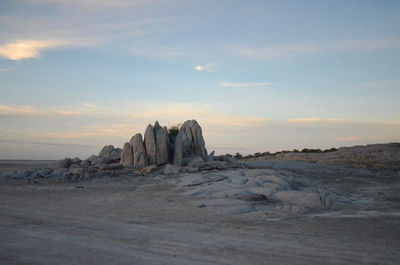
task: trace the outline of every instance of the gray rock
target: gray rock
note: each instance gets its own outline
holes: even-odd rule
[[[71,164],[75,164],[80,165],[82,162],[83,161],[79,158],[77,157],[71,160]]]
[[[23,179],[28,177],[34,173],[33,171],[29,170],[26,171],[18,172],[12,177],[15,179]]]
[[[218,157],[220,161],[233,162],[236,160],[232,157],[227,155],[221,155]]]
[[[181,182],[179,184],[181,187],[186,186],[195,186],[200,185],[206,182],[206,180],[201,174],[197,173],[198,174],[190,174],[185,176],[181,178]]]
[[[192,167],[199,167],[199,168],[205,165],[205,163],[203,159],[201,157],[197,156],[192,158],[187,162],[187,166]]]
[[[64,174],[65,173],[66,173],[68,169],[64,168],[57,168],[48,176],[51,178],[62,178]]]
[[[116,161],[117,161],[121,158],[122,150],[121,148],[116,148],[111,152],[110,157],[110,159]]]
[[[106,164],[119,162],[121,158],[122,149],[118,148],[115,149],[113,145],[107,145],[109,146],[104,146],[97,157],[94,161],[91,162],[94,164]]]
[[[123,147],[123,151],[122,151],[120,163],[125,166],[132,166],[133,164],[133,156],[132,147],[130,143],[128,142],[126,142]]]
[[[169,139],[168,132],[166,127],[162,128],[156,120],[154,127],[150,124],[146,129],[144,139],[144,143],[148,159],[148,163],[151,165],[163,165],[169,161],[169,148],[170,144]]]
[[[96,155],[92,155],[85,160],[92,162],[96,160],[97,158],[97,156]]]
[[[154,129],[156,141],[157,155],[157,165],[162,165],[168,162],[169,160],[169,147],[170,145],[169,140],[168,131],[166,127],[162,128],[158,125],[158,122],[155,123]]]
[[[112,145],[106,145],[108,146],[104,146],[100,152],[98,156],[98,157],[103,158],[111,158],[111,154],[114,149],[114,146]]]
[[[184,158],[191,157],[200,156],[205,162],[207,159],[207,151],[205,147],[205,144],[201,128],[198,123],[194,120],[187,120],[181,127],[176,139],[175,146],[173,161],[173,164],[177,166],[182,166],[183,164]]]
[[[147,167],[146,167],[141,170],[144,174],[145,173],[149,174],[154,172],[157,168],[157,166],[155,165],[151,165]]]
[[[108,164],[101,167],[100,166],[100,170],[118,170],[123,168],[123,165],[122,165],[118,163],[114,163],[112,164]]]
[[[216,159],[214,157],[215,151],[213,151],[208,155],[207,160],[207,162],[212,162]]]
[[[57,162],[57,167],[63,168],[67,168],[72,164],[72,160],[70,158],[66,158],[64,159],[63,159]]]
[[[54,170],[52,169],[40,169],[42,170],[38,170],[29,176],[31,177],[29,178],[48,178],[52,172]]]
[[[143,168],[149,165],[148,160],[148,159],[144,143],[143,144],[142,135],[139,133],[132,137],[130,141],[130,145],[132,149],[132,160],[133,158],[132,165],[136,168]]]
[[[154,128],[150,123],[146,129],[144,136],[144,143],[146,151],[148,158],[148,163],[151,165],[153,165],[157,163],[157,154],[156,141],[154,132]]]
[[[77,175],[82,173],[82,168],[81,168],[78,166],[73,165],[68,169],[68,173],[76,175],[75,174]]]
[[[175,175],[179,173],[180,169],[179,167],[174,166],[170,164],[167,164],[164,169],[163,172],[163,174],[168,175]]]

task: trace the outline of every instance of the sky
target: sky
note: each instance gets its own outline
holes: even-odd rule
[[[202,127],[207,149],[220,154],[239,152],[243,154],[258,152],[312,148],[325,148],[400,141],[400,1],[318,1],[251,1],[125,0],[0,0],[0,159],[58,159],[77,156],[83,158],[99,152],[102,146],[110,144],[120,148],[136,133],[144,133],[146,126],[158,120],[161,125],[171,126],[195,118]]]

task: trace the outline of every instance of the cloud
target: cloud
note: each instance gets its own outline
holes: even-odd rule
[[[0,73],[10,71],[10,69],[8,69],[0,68]]]
[[[73,116],[80,115],[83,113],[79,111],[58,111],[57,110],[58,114],[68,116]]]
[[[74,110],[60,110],[52,108],[39,108],[32,106],[14,106],[0,105],[0,117],[3,116],[8,116],[28,117],[30,118],[35,116],[38,117],[62,116],[76,116],[84,114],[80,111]]]
[[[359,40],[346,40],[339,42],[302,43],[290,45],[286,44],[272,46],[260,47],[233,46],[226,49],[230,53],[243,57],[261,59],[270,59],[286,57],[292,57],[300,54],[320,52],[343,51],[364,51],[375,50],[396,49],[400,49],[400,40],[392,39],[370,40],[363,39]]]
[[[260,127],[264,126],[268,119],[263,117],[252,117],[248,116],[242,117],[232,117],[225,115],[220,115],[220,117],[213,119],[212,119],[207,122],[209,125],[216,126],[223,126],[242,127],[249,128]]]
[[[0,105],[0,116],[5,115],[13,115],[18,116],[29,115],[29,116],[33,114],[38,113],[38,110],[35,108],[31,106],[21,106],[13,107],[5,105]]]
[[[288,122],[305,123],[325,122],[333,122],[344,121],[340,119],[330,118],[298,118],[296,119],[291,119],[287,120]]]
[[[362,139],[359,137],[349,136],[351,137],[336,137],[332,139],[334,140],[343,142],[350,141],[358,141]]]
[[[270,86],[273,84],[271,83],[266,82],[252,83],[235,83],[227,82],[223,82],[219,84],[223,87],[265,87]]]
[[[84,6],[94,7],[101,8],[114,8],[123,7],[121,8],[127,7],[147,4],[150,2],[151,4],[156,3],[166,2],[170,2],[172,1],[162,0],[150,0],[152,1],[146,0],[115,0],[111,1],[107,0],[73,0],[75,1],[67,0],[24,0],[25,2],[29,2],[37,4],[40,3],[46,4],[47,3],[53,3],[79,7]]]
[[[39,145],[58,146],[62,146],[60,147],[66,146],[85,147],[96,147],[92,145],[76,144],[71,144],[59,143],[43,142],[39,142],[20,140],[8,140],[0,139],[0,143],[6,143],[25,144]]]
[[[13,43],[3,44],[5,45],[0,46],[0,54],[1,56],[10,60],[18,60],[32,58],[39,58],[41,50],[46,49],[55,48],[53,47],[61,46],[67,44],[60,41],[52,40],[44,40],[40,41],[36,40],[20,40]]]
[[[197,65],[195,68],[195,70],[200,71],[210,72],[214,72],[216,68],[217,67],[213,64],[208,64],[204,65]]]
[[[139,47],[131,49],[132,50],[132,54],[136,56],[140,56],[158,59],[165,59],[169,58],[186,57],[196,55],[196,52],[189,50],[184,47],[176,47],[156,46],[158,47],[144,48],[139,48]]]

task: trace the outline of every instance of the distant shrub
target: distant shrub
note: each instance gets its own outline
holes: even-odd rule
[[[231,157],[233,157],[231,154],[227,153],[226,156]]]
[[[253,154],[255,155],[253,156],[257,157],[261,157],[263,155],[259,152],[257,152]]]
[[[181,124],[176,124],[178,125],[173,125],[168,128],[168,134],[171,136],[177,136],[178,132],[179,134],[179,129]]]
[[[242,159],[243,157],[240,153],[236,153],[234,157],[236,159]]]
[[[304,148],[306,149],[301,150],[301,153],[320,153],[322,152],[321,149],[310,149]]]
[[[321,152],[327,153],[325,152],[333,152],[339,150],[336,148],[329,148],[331,149],[327,149]]]

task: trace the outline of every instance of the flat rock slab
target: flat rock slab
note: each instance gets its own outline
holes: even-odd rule
[[[194,173],[196,174],[191,174],[184,176],[181,179],[181,183],[180,181],[179,186],[183,187],[186,186],[196,186],[205,183],[206,181],[205,177],[202,174],[198,173]]]

